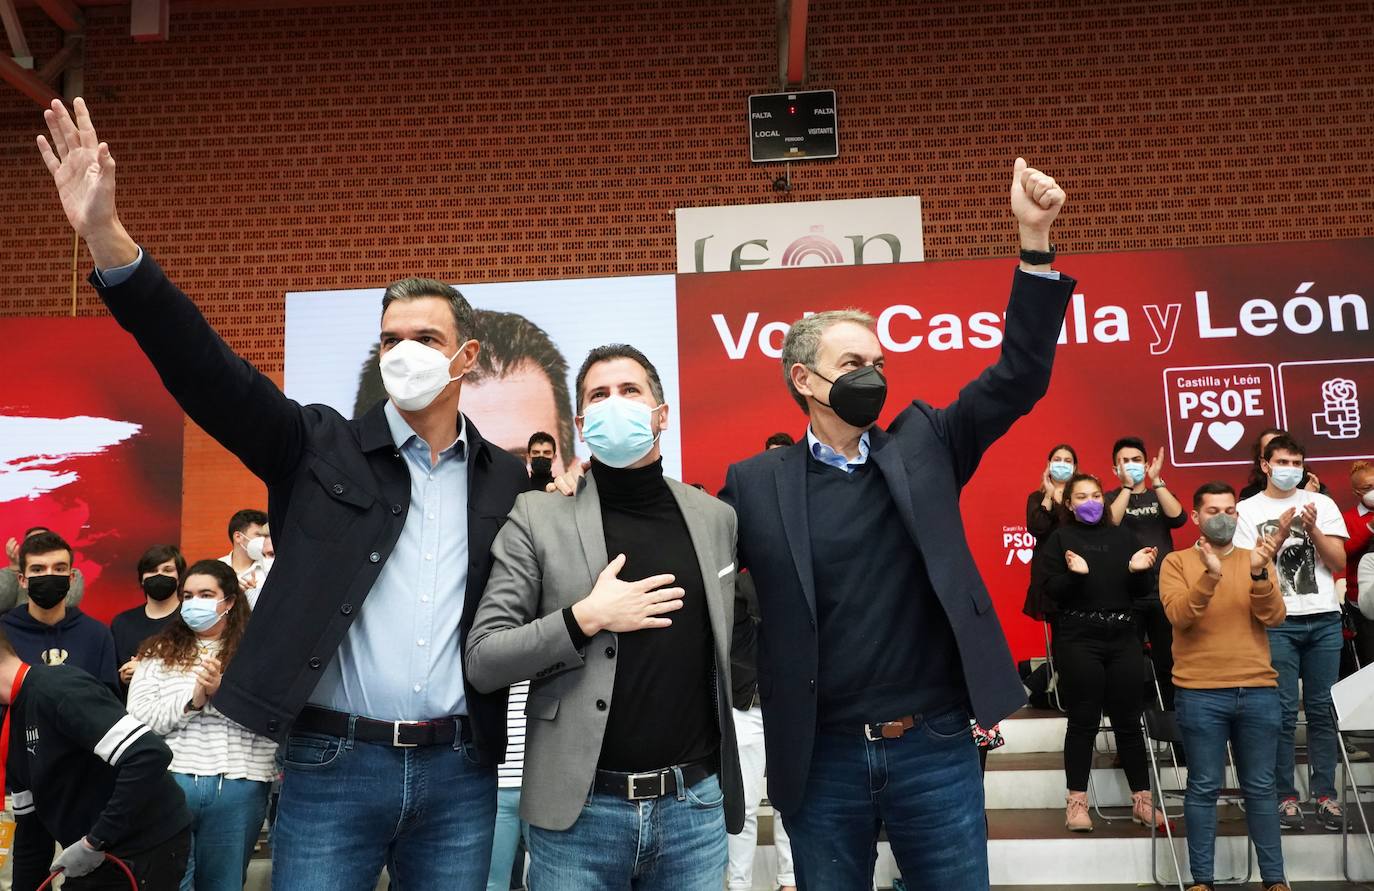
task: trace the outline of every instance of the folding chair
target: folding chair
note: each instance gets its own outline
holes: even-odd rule
[[[1344,814],[1347,802],[1347,789],[1351,792],[1359,815],[1366,841],[1374,855],[1374,837],[1361,795],[1370,793],[1374,791],[1369,789],[1361,790],[1354,776],[1350,759],[1345,747],[1345,736],[1340,727],[1339,715],[1335,716],[1338,745],[1344,769],[1344,774],[1339,795],[1339,800]],[[1350,829],[1353,820],[1348,813],[1342,823],[1342,861],[1343,873],[1347,880],[1353,882],[1358,881],[1351,876],[1349,850]]]
[[[1164,829],[1175,870],[1175,880],[1180,891],[1184,889],[1181,866],[1173,833],[1173,817],[1168,810],[1167,802],[1174,801],[1181,811],[1186,794],[1186,783],[1181,781],[1177,765],[1174,765],[1175,787],[1165,789],[1155,743],[1167,744],[1171,748],[1184,744],[1175,713],[1161,709],[1145,709],[1142,715],[1142,728],[1146,738],[1151,774],[1151,789],[1152,803],[1164,817]],[[1152,878],[1157,885],[1166,886],[1174,883],[1160,880],[1158,869],[1158,826],[1151,821],[1151,856]],[[1247,884],[1253,874],[1252,845],[1247,834],[1246,851],[1247,874],[1217,881],[1216,884]],[[1224,787],[1219,791],[1218,805],[1243,803],[1243,794],[1239,788]],[[1227,768],[1235,769],[1228,743],[1228,758],[1223,770],[1223,779]]]

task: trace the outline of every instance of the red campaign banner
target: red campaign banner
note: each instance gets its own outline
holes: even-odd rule
[[[1055,267],[1078,280],[1062,329],[1050,389],[1045,398],[988,451],[962,497],[962,519],[974,554],[1018,659],[1044,653],[1041,626],[1022,615],[1033,540],[1024,527],[1026,497],[1039,486],[1049,448],[1064,441],[1078,449],[1081,470],[1099,475],[1106,490],[1115,486],[1109,449],[1118,436],[1141,436],[1151,456],[1165,448],[1164,480],[1188,509],[1196,486],[1217,478],[1239,488],[1247,481],[1252,442],[1263,427],[1285,426],[1307,446],[1309,462],[1344,509],[1353,502],[1347,477],[1350,460],[1374,455],[1374,300],[1374,238],[1323,242],[1060,257]],[[766,436],[779,431],[804,436],[807,421],[786,390],[779,357],[789,323],[807,313],[855,306],[875,316],[886,356],[890,395],[880,423],[888,421],[916,398],[941,407],[998,355],[1014,263],[1001,259],[679,275],[677,281],[683,479],[718,491],[728,465],[761,450]],[[1190,523],[1175,533],[1176,546],[1196,540]]]
[[[183,415],[132,338],[110,318],[43,318],[0,319],[0,334],[10,375],[0,399],[0,544],[34,526],[46,526],[64,537],[75,548],[74,562],[86,581],[81,610],[102,621],[144,600],[135,569],[139,558],[149,545],[179,542],[182,486]]]

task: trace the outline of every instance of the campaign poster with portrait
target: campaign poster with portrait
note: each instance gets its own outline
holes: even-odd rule
[[[21,538],[27,528],[41,526],[62,535],[74,548],[74,564],[84,578],[84,596],[79,608],[102,621],[144,600],[136,573],[137,560],[150,545],[180,541],[182,477],[183,415],[132,338],[110,318],[0,318],[0,338],[5,344],[6,367],[15,373],[0,396],[0,542]]]
[[[679,389],[674,277],[665,275],[456,285],[478,313],[478,329],[483,351],[478,370],[464,384],[460,407],[484,438],[522,457],[531,434],[543,430],[559,440],[554,472],[560,472],[569,453],[585,458],[590,454],[575,432],[575,375],[591,348],[611,343],[627,343],[639,349],[659,370],[670,418],[662,438],[665,473],[681,479],[682,455],[676,413]],[[383,288],[287,293],[284,392],[298,402],[328,404],[346,417],[357,417],[385,397],[376,363]]]

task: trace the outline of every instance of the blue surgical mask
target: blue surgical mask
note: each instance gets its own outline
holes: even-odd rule
[[[180,611],[183,620],[187,626],[196,632],[204,632],[213,627],[222,617],[218,610],[218,605],[224,601],[202,598],[187,598],[181,605]]]
[[[1142,482],[1145,476],[1145,465],[1140,462],[1123,462],[1123,468],[1128,478],[1134,486]]]
[[[1065,482],[1073,476],[1074,466],[1068,462],[1054,461],[1049,464],[1049,473],[1052,480],[1061,483]]]
[[[584,412],[582,434],[594,457],[603,464],[617,468],[628,467],[641,459],[652,450],[658,438],[652,427],[653,408],[644,403],[613,395],[599,402],[589,405]]]
[[[1277,488],[1285,492],[1291,491],[1299,485],[1305,473],[1304,467],[1276,466],[1271,465],[1269,477]]]

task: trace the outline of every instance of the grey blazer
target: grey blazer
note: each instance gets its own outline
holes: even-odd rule
[[[611,701],[616,667],[616,633],[600,631],[582,651],[574,648],[561,611],[587,596],[608,559],[595,480],[588,474],[573,497],[535,491],[520,495],[492,547],[493,568],[468,638],[465,664],[466,678],[477,690],[488,692],[528,678],[532,681],[526,707],[527,725],[521,817],[530,824],[550,830],[566,830],[574,824],[590,793],[610,709],[597,709],[597,700]],[[695,548],[704,584],[715,655],[715,696],[721,741],[720,774],[728,832],[737,833],[743,825],[744,801],[730,702],[730,644],[734,609],[736,519],[733,509],[717,499],[683,483],[668,478]]]

